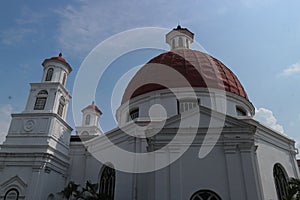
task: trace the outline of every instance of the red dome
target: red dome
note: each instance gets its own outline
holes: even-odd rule
[[[199,51],[187,49],[179,49],[163,53],[152,59],[138,71],[128,85],[123,96],[122,103],[126,102],[132,98],[149,92],[167,88],[193,87],[221,89],[238,95],[247,99],[248,100],[247,95],[243,87],[234,73],[218,60],[207,54]]]
[[[42,64],[45,68],[47,65],[45,64],[49,61],[57,60],[63,63],[65,63],[63,64],[67,67],[69,74],[72,70],[72,69],[68,62],[62,57],[62,53],[59,53],[59,55],[54,57],[48,58],[50,59],[45,59]]]

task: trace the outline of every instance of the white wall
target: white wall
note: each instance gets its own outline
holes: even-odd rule
[[[237,106],[242,107],[246,111],[248,116],[254,116],[254,107],[249,101],[244,98],[234,94],[227,92],[215,89],[209,89],[209,91],[205,88],[197,88],[195,93],[193,92],[187,92],[187,88],[175,88],[174,91],[176,94],[176,96],[168,90],[160,90],[151,92],[138,96],[123,104],[118,108],[116,115],[119,125],[120,126],[124,126],[128,121],[128,116],[131,109],[135,108],[139,108],[139,118],[149,118],[149,110],[153,104],[157,104],[161,105],[165,109],[167,114],[167,118],[174,116],[178,114],[177,99],[184,99],[196,97],[201,100],[201,106],[207,107],[219,112],[224,113],[231,116],[238,117],[236,109]]]
[[[299,178],[297,165],[296,164],[295,154],[293,152],[293,145],[288,141],[280,140],[279,138],[266,133],[260,130],[257,135],[258,135],[257,144],[258,145],[257,152],[258,163],[259,167],[262,185],[264,193],[264,199],[269,200],[277,199],[277,195],[275,185],[273,174],[273,169],[275,164],[278,163],[283,167],[287,174],[287,178],[294,177]]]

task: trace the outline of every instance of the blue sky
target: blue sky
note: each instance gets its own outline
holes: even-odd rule
[[[28,95],[30,82],[37,82],[41,81],[42,69],[41,63],[44,59],[57,55],[60,51],[74,69],[68,78],[67,88],[72,92],[75,76],[86,55],[97,45],[104,40],[113,35],[129,29],[150,26],[173,29],[179,23],[184,27],[188,27],[195,35],[195,40],[201,44],[209,53],[220,60],[236,74],[246,90],[251,101],[258,110],[257,119],[284,133],[300,142],[300,93],[299,89],[300,77],[300,15],[299,10],[300,2],[296,0],[287,1],[267,0],[218,0],[206,1],[202,0],[194,1],[161,1],[157,0],[149,1],[102,1],[92,0],[88,1],[80,0],[68,1],[64,0],[42,1],[23,1],[11,0],[1,2],[0,13],[0,53],[1,57],[0,78],[1,82],[0,103],[0,131],[2,139],[7,130],[10,120],[10,113],[20,112],[24,109]],[[111,97],[105,96],[107,88],[102,85],[97,93],[96,101],[104,114],[102,118],[103,129],[107,130],[113,127],[113,114],[109,112],[110,106],[107,100]],[[127,62],[134,66],[145,63],[152,57],[161,52],[155,51],[143,51],[135,55],[137,62]],[[68,117],[69,124],[74,125],[71,113]],[[114,63],[125,62],[123,57]]]

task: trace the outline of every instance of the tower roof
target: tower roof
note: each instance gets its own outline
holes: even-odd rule
[[[87,109],[95,110],[96,112],[100,113],[101,116],[102,113],[99,108],[95,105],[94,101],[93,100],[92,104],[89,105],[82,110],[83,111]]]
[[[62,61],[63,62],[67,63],[65,59],[62,57],[62,53],[58,53],[60,54],[57,56],[51,57],[51,59],[58,60]]]
[[[173,29],[173,31],[177,31],[186,35],[190,37],[190,38],[194,38],[194,33],[193,33],[189,30],[186,28],[182,28],[181,25],[178,25],[177,27]]]
[[[68,62],[62,57],[62,53],[58,53],[60,54],[57,56],[52,57],[44,60],[42,64],[44,67],[45,65],[45,63],[51,61],[58,61],[64,64],[67,68],[69,72],[69,74],[72,70],[72,69]]]

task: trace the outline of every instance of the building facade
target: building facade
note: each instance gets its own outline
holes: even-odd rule
[[[163,53],[152,59],[138,71],[127,86],[120,106],[116,113],[118,127],[104,134],[97,126],[102,113],[94,102],[82,110],[82,124],[76,128],[76,135],[71,135],[72,129],[66,121],[67,107],[71,97],[65,86],[71,67],[61,55],[43,61],[44,72],[41,83],[32,83],[26,107],[22,113],[13,114],[7,137],[0,150],[0,199],[62,199],[60,193],[70,180],[83,186],[87,180],[99,184],[98,192],[107,199],[124,200],[140,199],[147,200],[184,200],[281,200],[286,193],[287,180],[291,177],[299,178],[296,154],[295,141],[261,124],[253,119],[255,110],[244,89],[235,74],[217,59],[205,53],[189,49],[195,35],[187,29],[179,26],[166,34],[166,41],[170,46],[170,51]],[[127,152],[131,152],[136,156],[126,157],[116,153],[120,149]],[[137,159],[139,155],[144,155],[142,162]],[[115,158],[115,154],[122,157]]]

